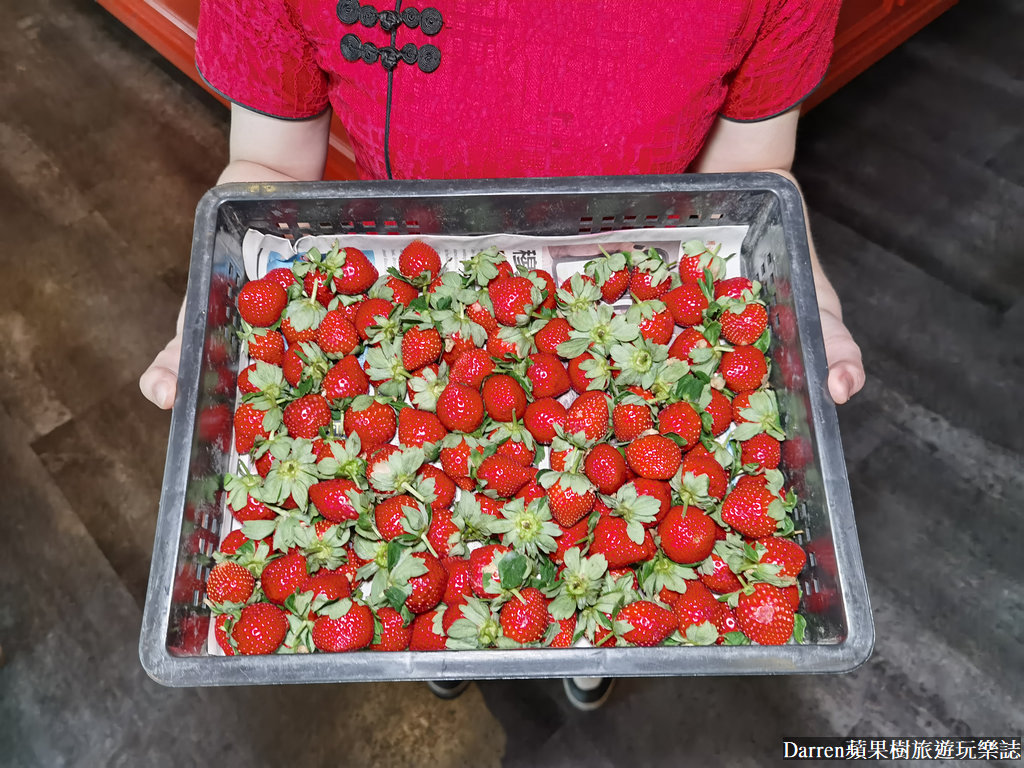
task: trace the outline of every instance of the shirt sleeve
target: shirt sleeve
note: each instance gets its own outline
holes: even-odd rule
[[[720,115],[734,121],[752,122],[766,119],[782,114],[806,99],[822,81],[832,58],[835,30],[841,2],[837,0],[770,0],[755,40],[731,80]]]
[[[216,91],[229,100],[249,109],[274,117],[289,119],[307,119],[321,114],[328,106],[328,77],[317,64],[314,48],[306,38],[289,3],[284,0],[201,0],[196,44],[196,66],[203,79]]]

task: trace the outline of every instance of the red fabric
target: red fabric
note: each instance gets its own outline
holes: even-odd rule
[[[607,0],[588,2],[546,2],[542,0],[436,0],[402,7],[437,7],[445,20],[440,33],[432,37],[403,25],[398,27],[394,45],[433,43],[441,50],[441,66],[429,75],[401,61],[395,69],[389,145],[394,178],[481,178],[668,173],[683,172],[699,152],[717,115],[748,121],[774,116],[801,101],[817,84],[827,70],[840,0]],[[382,48],[392,41],[380,28],[339,22],[335,2],[320,0],[203,0],[197,46],[197,68],[214,88],[243,106],[282,118],[309,118],[332,106],[349,132],[361,174],[368,178],[385,178],[384,137],[387,72],[380,63],[347,62],[340,52],[340,39],[349,32]]]

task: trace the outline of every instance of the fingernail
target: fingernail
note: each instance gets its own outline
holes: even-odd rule
[[[164,407],[169,407],[171,403],[172,395],[169,387],[165,384],[161,383],[156,385],[154,392],[157,405]]]

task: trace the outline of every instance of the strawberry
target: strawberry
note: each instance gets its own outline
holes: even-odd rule
[[[779,588],[767,583],[757,583],[752,586],[749,592],[745,590],[740,592],[736,612],[736,617],[741,631],[752,641],[761,645],[781,645],[786,643],[792,635],[794,627],[794,611],[789,601]]]
[[[238,550],[248,542],[251,541],[239,528],[228,533],[220,545],[219,552],[229,556],[237,554]]]
[[[637,322],[641,337],[657,345],[668,345],[675,330],[674,316],[666,309],[661,311],[651,311],[649,317],[643,317]]]
[[[549,398],[557,398],[569,391],[571,385],[567,370],[558,357],[554,354],[540,352],[529,355],[529,366],[526,370],[526,374],[532,385],[532,395],[533,399]]]
[[[344,262],[339,270],[335,273],[333,282],[335,291],[340,294],[349,295],[362,295],[377,281],[379,275],[378,271],[362,251],[353,247],[345,247],[344,252]]]
[[[625,459],[620,451],[607,443],[599,443],[588,452],[584,461],[584,472],[601,494],[610,495],[615,493],[627,480],[627,468]]]
[[[696,328],[683,328],[675,338],[669,348],[669,357],[684,361],[694,365],[698,362],[692,355],[694,350],[711,347],[708,341]]]
[[[652,527],[663,519],[670,509],[672,492],[669,483],[663,481],[638,477],[628,482],[633,487],[638,496],[649,496],[655,498],[659,503],[659,509],[653,522],[648,525]]]
[[[424,464],[418,471],[417,476],[425,480],[430,478],[433,482],[435,499],[430,505],[436,511],[450,508],[455,499],[456,487],[453,481],[439,468],[431,464]]]
[[[436,507],[432,506],[430,522],[426,534],[427,540],[439,558],[447,558],[452,547],[451,540],[452,536],[459,533],[459,529],[453,520],[453,514],[450,508],[446,506]],[[448,480],[454,490],[454,483]]]
[[[540,302],[540,293],[529,278],[517,276],[497,277],[489,283],[487,287],[488,295],[494,309],[494,317],[501,324],[507,326],[515,326],[525,324],[536,307]]]
[[[666,293],[661,299],[668,309],[676,324],[683,327],[689,327],[703,323],[703,312],[708,309],[709,303],[700,286],[693,284],[685,284]]]
[[[707,514],[695,508],[687,509],[681,506],[671,508],[659,525],[658,529],[662,550],[673,561],[684,564],[695,564],[703,561],[711,554],[715,541],[716,524]]]
[[[725,298],[744,299],[744,292],[752,292],[753,288],[752,282],[747,277],[734,277],[721,280],[716,282],[714,288],[714,295],[715,299]]]
[[[477,470],[476,476],[482,487],[486,490],[494,491],[501,498],[512,498],[515,494],[532,476],[532,472],[515,460],[499,455],[493,455],[484,459]]]
[[[317,482],[310,487],[308,493],[309,499],[319,514],[331,522],[340,523],[358,519],[359,513],[352,503],[349,497],[349,493],[360,494],[359,488],[354,482],[343,478],[335,478]]]
[[[503,557],[513,551],[508,546],[491,544],[482,546],[471,553],[469,559],[470,567],[470,585],[474,594],[482,598],[491,598],[499,594],[501,589],[498,583],[499,577],[498,565]]]
[[[239,372],[237,379],[237,387],[239,392],[243,394],[250,394],[260,391],[258,387],[251,383],[249,375],[254,374],[257,368],[256,363],[252,363]]]
[[[685,478],[686,473],[692,474],[696,478],[703,476],[708,478],[708,486],[707,495],[714,499],[720,500],[724,497],[728,483],[728,476],[726,472],[714,457],[701,454],[695,449],[685,455],[681,466]],[[688,503],[697,504],[697,499],[687,499]]]
[[[767,551],[760,557],[760,562],[779,565],[779,576],[795,579],[803,569],[807,560],[806,554],[799,544],[789,539],[772,536],[757,538],[757,543],[765,547]]]
[[[247,454],[251,451],[257,438],[269,438],[269,432],[262,426],[267,412],[259,410],[250,404],[243,402],[236,411],[233,418],[233,422],[235,433],[235,444],[237,452],[242,455]]]
[[[307,562],[305,556],[298,551],[294,551],[267,563],[260,576],[260,582],[264,593],[268,600],[279,605],[283,605],[286,599],[299,589],[308,577]]]
[[[406,509],[419,510],[419,503],[413,497],[405,494],[401,494],[380,500],[374,507],[374,521],[379,532],[384,540],[389,541],[407,533],[402,523],[406,515]]]
[[[711,573],[705,573],[702,568],[698,573],[701,582],[712,591],[721,594],[735,592],[742,588],[742,584],[724,559],[714,552],[710,555],[711,567]]]
[[[567,412],[564,406],[558,401],[552,398],[538,398],[528,404],[523,418],[523,423],[532,436],[537,442],[545,445],[550,444],[556,435],[555,425],[559,425],[564,429],[567,417]]]
[[[523,440],[524,435],[519,435],[501,442],[496,447],[495,454],[509,458],[515,461],[525,467],[532,467],[536,460],[536,454],[534,449]],[[498,439],[493,432],[489,437],[493,442]]]
[[[588,518],[584,517],[574,525],[570,527],[559,525],[563,533],[556,538],[556,550],[549,555],[551,560],[557,564],[562,564],[565,552],[574,548],[581,548],[585,549],[590,535]]]
[[[496,421],[504,422],[521,421],[525,412],[527,404],[527,397],[523,388],[516,379],[511,376],[503,374],[495,374],[486,379],[483,384],[482,391],[483,402],[489,416]]]
[[[679,629],[685,635],[687,629],[691,626],[699,626],[707,622],[713,622],[719,611],[719,604],[716,598],[701,581],[686,581],[686,590],[675,598],[672,603],[672,607],[679,623]]]
[[[408,329],[402,337],[401,344],[401,359],[403,367],[408,371],[412,372],[438,360],[441,356],[443,351],[443,343],[440,335],[434,327],[413,327]]]
[[[611,515],[600,516],[594,529],[592,542],[589,551],[590,555],[603,554],[610,569],[622,568],[654,557],[657,548],[649,530],[643,529],[643,541],[639,544],[630,538],[627,532],[628,525],[625,519]]]
[[[435,444],[440,442],[448,433],[436,414],[414,408],[401,408],[398,414],[398,439],[399,445],[421,447],[427,444]]]
[[[678,445],[670,439],[661,435],[648,435],[639,438],[626,446],[626,458],[629,465],[640,477],[661,480],[668,480],[677,472],[682,460],[682,453]]]
[[[566,433],[571,435],[583,432],[587,440],[594,441],[602,440],[607,434],[609,429],[610,415],[607,395],[600,391],[589,391],[582,394],[573,401],[568,410],[565,428]]]
[[[421,240],[414,240],[404,247],[399,256],[398,269],[403,276],[411,280],[423,277],[433,277],[441,274],[441,258],[434,248]]]
[[[768,320],[767,312],[764,306],[758,303],[749,303],[738,313],[734,313],[731,309],[723,312],[720,318],[722,338],[734,345],[750,345],[757,341],[766,329]]]
[[[402,651],[408,649],[412,633],[412,626],[405,626],[404,620],[401,614],[393,608],[384,606],[376,610],[376,616],[380,627],[379,640],[370,645],[370,649],[374,651]]]
[[[241,508],[237,509],[229,505],[231,512],[235,519],[242,523],[253,520],[271,520],[276,517],[276,513],[260,500],[250,495],[247,495],[246,503]]]
[[[679,272],[683,284],[697,284],[705,279],[705,269],[711,270],[713,280],[718,277],[722,266],[722,260],[705,249],[702,253],[686,253],[679,259]]]
[[[452,432],[472,433],[479,428],[483,421],[484,415],[484,401],[480,393],[471,387],[461,384],[449,383],[438,398],[436,406],[436,414],[445,428]]]
[[[577,617],[575,613],[568,618],[557,620],[560,628],[559,631],[552,640],[549,647],[556,648],[568,648],[572,646],[577,623]]]
[[[631,644],[643,647],[651,647],[661,644],[679,625],[673,612],[651,601],[639,600],[623,606],[615,617],[615,629],[620,632],[622,639]],[[629,629],[625,629],[625,625],[629,625]]]
[[[275,282],[279,285],[286,291],[290,289],[292,285],[296,285],[298,282],[291,268],[287,267],[278,267],[268,272],[263,279],[269,281]]]
[[[652,284],[652,273],[638,268],[633,270],[630,281],[629,289],[634,298],[639,301],[659,299],[668,292],[671,286],[671,279],[667,276],[658,280],[657,284]]]
[[[771,535],[776,530],[777,522],[769,513],[771,505],[778,500],[765,487],[754,484],[738,484],[724,499],[721,509],[722,521],[743,535],[757,538]]]
[[[321,610],[321,615],[315,620],[312,631],[312,640],[318,650],[328,652],[342,652],[358,650],[370,645],[374,636],[374,618],[369,608],[363,604],[344,599]]]
[[[551,472],[543,476],[540,480],[541,485],[547,489],[549,507],[553,518],[564,528],[571,528],[593,509],[596,499],[594,486],[585,475],[565,472]]]
[[[631,270],[625,268],[611,273],[606,280],[601,283],[600,287],[602,298],[607,304],[613,304],[621,298],[629,286],[631,278]]]
[[[489,336],[498,334],[500,327],[491,312],[478,302],[474,302],[466,307],[466,314],[469,319],[483,327]]]
[[[627,443],[632,441],[654,427],[650,407],[639,402],[626,401],[615,404],[611,414],[613,429],[617,440]]]
[[[346,575],[340,572],[321,569],[307,578],[299,588],[299,592],[313,592],[314,596],[322,595],[332,601],[351,596],[351,585]]]
[[[251,358],[275,365],[280,365],[284,356],[285,344],[283,336],[277,331],[267,330],[269,331],[257,331],[247,337],[248,351]]]
[[[450,478],[461,488],[465,490],[475,490],[476,482],[471,476],[471,459],[474,453],[478,455],[483,454],[483,448],[474,441],[472,445],[464,439],[459,439],[456,443],[451,436],[445,440],[439,456],[444,473]],[[480,408],[482,414],[482,404]]]
[[[473,347],[464,352],[451,366],[449,376],[450,382],[464,385],[479,391],[485,379],[493,373],[495,368],[494,361],[485,350]]]
[[[332,415],[330,406],[325,398],[318,394],[308,394],[292,402],[284,409],[283,420],[290,436],[294,438],[300,438],[311,439],[317,437],[321,428],[329,426],[332,420]]]
[[[500,625],[505,636],[517,642],[525,644],[538,642],[543,638],[552,619],[548,611],[549,601],[540,590],[534,587],[528,587],[521,590],[517,599],[510,600],[500,610]]]
[[[416,616],[411,626],[410,639],[408,649],[412,651],[438,651],[446,649],[446,638],[442,626],[442,619],[445,612],[443,605],[440,609],[433,610]]]
[[[392,303],[383,298],[371,297],[361,302],[356,314],[354,326],[361,339],[368,340],[370,329],[381,324],[382,321],[387,319],[394,307]]]
[[[781,460],[781,445],[779,441],[766,433],[759,433],[747,440],[741,442],[741,463],[744,467],[749,464],[755,464],[761,469],[777,469]]]
[[[228,614],[221,614],[216,617],[215,626],[215,638],[218,645],[222,650],[226,656],[235,656],[235,651],[231,644],[229,633],[230,633],[233,623],[233,618]]]
[[[432,610],[439,604],[444,593],[447,579],[447,572],[439,560],[428,552],[412,552],[411,557],[421,560],[427,568],[426,573],[410,578],[408,583],[412,590],[405,603],[406,607],[414,614],[420,614]]]
[[[678,401],[665,406],[658,414],[659,433],[663,435],[671,433],[681,437],[685,442],[684,449],[690,448],[699,443],[702,427],[701,417],[691,405],[684,401]]]
[[[322,382],[322,395],[332,402],[369,394],[369,380],[354,356],[350,355],[343,358],[325,373]]]
[[[287,291],[276,282],[271,280],[262,279],[247,282],[239,292],[237,301],[239,312],[243,320],[255,327],[270,327],[278,321],[287,303]]]
[[[764,355],[759,349],[751,346],[741,346],[723,354],[718,370],[724,379],[726,386],[736,393],[750,392],[759,388],[766,380],[768,373],[767,366]]]
[[[387,277],[385,285],[391,289],[394,301],[398,304],[407,307],[421,294],[417,287],[402,279],[396,277],[392,275]]]
[[[319,269],[313,269],[306,273],[303,279],[303,289],[305,295],[312,298],[315,295],[316,300],[324,307],[328,306],[333,297],[333,285],[329,276],[323,271]]]
[[[363,456],[371,454],[380,446],[388,443],[394,438],[397,428],[397,419],[393,408],[377,400],[368,398],[357,398],[349,407],[344,416],[344,431],[348,434],[356,433],[359,437]]]
[[[213,603],[218,604],[227,602],[243,604],[247,602],[251,596],[255,587],[255,580],[251,572],[246,568],[234,562],[228,561],[217,564],[212,568],[207,581],[206,590],[207,598]]]
[[[321,321],[315,332],[315,340],[322,350],[329,355],[343,356],[351,353],[358,347],[360,340],[359,333],[341,310],[336,309],[328,312]]]
[[[718,390],[713,388],[709,388],[710,396],[711,400],[705,410],[712,418],[712,423],[710,432],[713,437],[718,437],[728,429],[732,420],[732,407],[728,398]]]
[[[542,301],[537,308],[544,309],[554,310],[557,304],[556,299],[557,287],[551,274],[545,270],[541,269],[534,269],[531,273],[542,280],[546,286],[541,290]]]
[[[719,637],[716,643],[722,645],[725,641],[724,635],[733,632],[741,632],[739,624],[734,610],[724,603],[720,603],[716,615],[712,620],[719,632]]]
[[[231,637],[239,653],[243,655],[260,655],[273,653],[281,646],[288,631],[289,625],[285,612],[275,604],[261,602],[245,606],[231,628]]]
[[[569,340],[569,335],[571,328],[567,320],[561,317],[554,317],[544,322],[534,335],[534,342],[540,352],[558,355],[557,349],[560,344]]]

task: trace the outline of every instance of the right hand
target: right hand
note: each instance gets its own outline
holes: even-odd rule
[[[173,406],[176,392],[179,361],[180,355],[185,305],[183,300],[177,319],[175,336],[156,357],[140,378],[139,386],[146,398],[162,409],[169,409]]]

